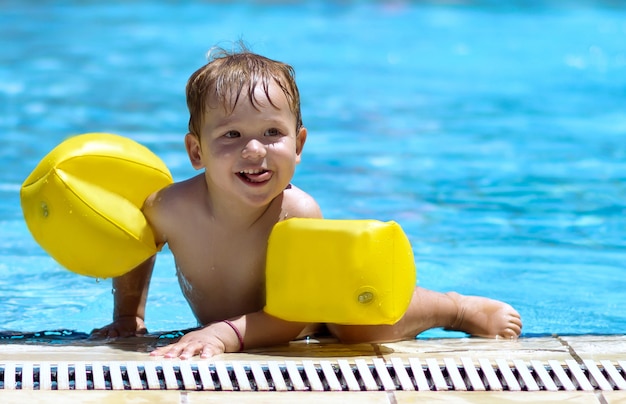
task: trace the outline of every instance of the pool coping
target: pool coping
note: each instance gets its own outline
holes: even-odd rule
[[[343,360],[352,363],[359,360],[370,362],[379,358],[388,363],[393,360],[405,362],[414,358],[442,363],[447,360],[458,362],[460,358],[471,361],[555,361],[581,364],[585,361],[606,361],[622,365],[626,362],[626,335],[554,336],[525,337],[514,340],[496,340],[477,338],[444,338],[422,339],[383,344],[341,345],[332,340],[295,341],[290,344],[238,353],[224,354],[205,360],[209,362],[253,362],[310,361]],[[297,401],[303,403],[324,401],[328,403],[357,401],[361,403],[407,403],[423,400],[438,402],[517,402],[521,401],[548,402],[563,400],[575,402],[626,403],[626,391],[615,389],[611,391],[602,390],[588,391],[447,391],[376,391],[300,392],[292,391],[242,392],[174,390],[134,390],[112,391],[0,390],[0,399],[4,402],[44,402],[54,399],[73,401],[105,402],[112,399],[123,401],[140,401],[176,403],[259,402],[277,403]],[[152,337],[139,337],[107,341],[35,342],[0,341],[0,363],[104,361],[165,361],[161,358],[151,357],[147,352],[156,344],[163,343]]]

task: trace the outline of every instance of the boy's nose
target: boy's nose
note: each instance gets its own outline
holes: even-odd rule
[[[266,149],[264,144],[256,139],[251,139],[245,146],[242,152],[242,158],[253,158],[264,157],[266,153]]]

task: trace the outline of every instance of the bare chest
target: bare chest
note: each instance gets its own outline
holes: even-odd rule
[[[178,277],[181,289],[201,325],[262,309],[265,302],[265,275],[266,241],[254,242],[257,238],[248,236],[233,237],[213,235],[202,238],[188,239],[183,243],[170,243],[170,248],[175,256]]]

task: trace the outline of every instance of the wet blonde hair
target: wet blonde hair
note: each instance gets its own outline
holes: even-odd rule
[[[210,51],[208,56],[209,62],[191,75],[186,86],[187,105],[190,114],[189,125],[189,132],[199,139],[203,118],[208,107],[215,107],[207,105],[212,96],[215,96],[219,104],[229,112],[233,111],[242,95],[247,96],[253,106],[259,105],[254,92],[260,86],[270,103],[275,106],[269,95],[269,86],[273,81],[281,88],[287,99],[291,112],[296,116],[296,134],[302,125],[299,93],[295,80],[295,71],[290,65],[255,54],[247,50],[243,45],[239,51],[231,52],[221,48],[215,48]]]

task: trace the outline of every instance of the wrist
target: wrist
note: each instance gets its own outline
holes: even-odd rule
[[[114,313],[113,318],[114,321],[131,319],[134,320],[144,321],[143,317],[137,314],[115,314]]]
[[[244,340],[243,335],[240,331],[239,329],[232,321],[228,320],[224,320],[220,322],[223,323],[227,325],[235,335],[237,339],[238,346],[239,347],[234,350],[234,352],[240,352],[244,350],[245,348]]]

